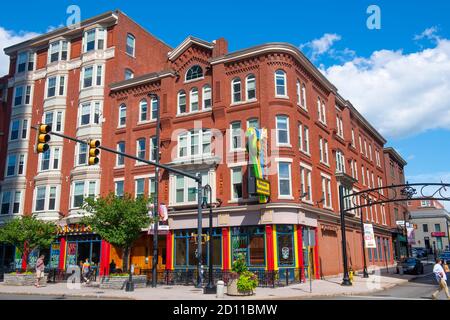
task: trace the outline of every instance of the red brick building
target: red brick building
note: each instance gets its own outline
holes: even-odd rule
[[[215,268],[229,270],[236,253],[245,253],[251,269],[286,270],[293,276],[297,270],[310,267],[316,277],[342,273],[338,186],[344,184],[349,192],[384,186],[386,181],[386,159],[383,150],[386,141],[356,109],[295,46],[283,43],[270,43],[234,52],[228,52],[227,40],[221,39],[211,42],[189,37],[176,48],[171,48],[143,30],[120,12],[110,12],[83,22],[80,30],[61,29],[7,49],[11,59],[8,108],[13,111],[10,121],[28,119],[28,125],[51,121],[53,129],[84,139],[99,138],[103,145],[155,161],[156,109],[161,108],[161,162],[189,172],[202,175],[203,182],[212,185],[214,208]],[[82,214],[79,207],[84,196],[109,193],[154,194],[154,168],[103,152],[99,166],[86,167],[86,151],[70,142],[52,139],[51,152],[42,160],[34,152],[35,133],[31,130],[15,149],[9,144],[7,159],[17,150],[16,165],[2,181],[2,193],[9,193],[9,212],[0,217],[34,213],[43,219],[76,223]],[[162,170],[160,178],[159,202],[168,206],[170,231],[160,237],[159,266],[169,270],[195,268],[195,242],[192,235],[197,227],[196,196],[194,182]],[[347,240],[349,264],[355,269],[362,268],[360,217],[374,226],[378,248],[367,251],[370,264],[383,265],[393,262],[391,228],[396,224],[388,207],[376,205],[347,216]],[[121,254],[93,234],[75,235],[77,230],[70,230],[52,250],[60,268],[75,263],[89,252],[96,252],[96,261],[106,270],[111,258],[119,265]],[[265,177],[271,184],[270,202],[262,204],[248,193],[249,161],[246,149],[246,130],[251,127],[268,130]],[[133,248],[131,261],[140,269],[151,269],[151,236],[143,235]],[[14,107],[18,86],[24,86],[22,101]],[[21,199],[18,212],[11,213],[18,189]],[[21,153],[26,156],[23,174],[17,175]],[[35,62],[30,71],[17,72],[25,62]],[[31,86],[31,98],[26,104],[27,86]],[[150,100],[148,93],[156,94],[158,99]],[[208,227],[206,213],[202,225]],[[355,203],[361,204],[364,199],[356,199]],[[57,49],[51,44],[59,40]],[[54,116],[45,116],[48,109]]]

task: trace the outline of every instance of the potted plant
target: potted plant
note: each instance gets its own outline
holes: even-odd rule
[[[257,276],[253,273],[249,271],[243,254],[239,254],[237,258],[233,264],[232,271],[227,287],[227,295],[234,296],[247,296],[255,294],[255,290],[258,284]]]

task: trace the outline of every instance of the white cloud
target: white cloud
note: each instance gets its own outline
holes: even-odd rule
[[[421,34],[417,35],[415,35],[413,39],[416,41],[424,39],[433,40],[437,41],[438,40],[441,38],[437,35],[438,29],[436,26],[434,26],[424,30]]]
[[[331,66],[322,71],[333,84],[337,87],[344,98],[349,99],[362,114],[384,135],[388,138],[414,135],[427,130],[441,128],[450,129],[450,39],[438,39],[434,47],[413,53],[406,54],[401,51],[385,50],[374,51],[369,58],[357,57],[343,64]]]
[[[26,32],[24,31],[18,32],[7,30],[0,26],[0,77],[7,74],[9,69],[9,57],[4,54],[4,48],[11,46],[39,35],[39,34],[32,32]]]
[[[300,49],[305,49],[309,51],[308,53],[312,61],[315,61],[321,55],[325,54],[330,50],[334,43],[341,40],[341,35],[335,34],[325,33],[321,38],[313,40],[307,43],[300,45]]]

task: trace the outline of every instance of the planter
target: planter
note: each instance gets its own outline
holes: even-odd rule
[[[247,292],[243,292],[239,291],[237,286],[238,280],[239,279],[232,279],[234,280],[229,280],[227,287],[227,295],[230,296],[251,296],[255,294],[255,292],[253,291]]]
[[[4,283],[5,285],[14,286],[34,286],[35,282],[36,279],[34,274],[29,275],[19,274],[4,274]],[[45,276],[40,281],[41,286],[46,284],[47,282],[47,276]]]
[[[120,276],[116,277],[105,277],[101,279],[100,285],[100,289],[123,290],[125,289],[127,281],[129,280],[129,276]],[[147,276],[145,275],[137,275],[132,277],[135,289],[143,288],[146,288],[147,284]]]

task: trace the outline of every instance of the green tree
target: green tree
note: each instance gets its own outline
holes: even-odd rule
[[[12,219],[0,228],[0,242],[7,243],[15,246],[22,256],[25,254],[27,255],[34,250],[37,249],[49,248],[56,238],[57,229],[55,224],[39,220],[32,216],[24,216],[24,217]]]
[[[149,198],[141,197],[135,198],[128,194],[123,197],[118,197],[113,192],[105,197],[93,198],[85,199],[83,207],[89,214],[84,217],[82,221],[85,224],[90,226],[94,232],[113,245],[123,250],[123,270],[128,270],[128,262],[131,248],[134,242],[140,237],[142,230],[149,227],[153,220],[148,213],[148,204],[152,202]]]

